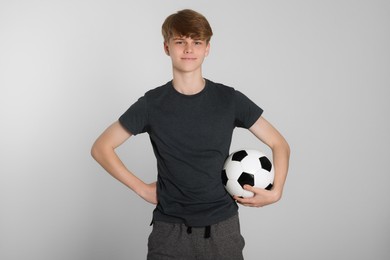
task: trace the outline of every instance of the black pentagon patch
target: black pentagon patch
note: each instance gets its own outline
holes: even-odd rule
[[[232,161],[236,161],[240,162],[243,159],[248,155],[246,151],[244,150],[240,150],[242,151],[238,151],[234,153],[232,157]]]
[[[225,170],[222,170],[221,177],[223,185],[226,186],[228,179],[227,175]]]
[[[265,189],[267,190],[271,190],[273,186],[274,185],[270,183]]]
[[[270,161],[267,157],[263,156],[264,157],[260,157],[259,159],[263,169],[264,169],[270,172],[272,168],[272,165]]]
[[[247,184],[253,186],[254,186],[254,175],[249,173],[243,172],[240,176],[237,181],[238,181],[238,182],[242,187]]]

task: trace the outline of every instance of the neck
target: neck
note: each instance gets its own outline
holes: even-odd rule
[[[173,80],[173,87],[180,93],[187,95],[191,95],[196,94],[202,91],[205,86],[205,81],[201,73],[175,73],[174,71]]]

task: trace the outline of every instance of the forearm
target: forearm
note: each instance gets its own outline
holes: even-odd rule
[[[126,168],[126,167],[115,152],[114,148],[108,147],[102,147],[98,144],[95,144],[92,148],[91,154],[96,161],[111,175],[116,179],[131,189],[140,196],[140,194],[143,186],[147,185]]]
[[[254,125],[249,130],[260,140],[271,148],[272,152],[274,171],[275,174],[274,183],[272,190],[275,196],[275,200],[279,200],[281,197],[283,192],[283,188],[286,180],[289,164],[290,148],[287,142],[283,136],[266,120],[261,116]]]
[[[274,173],[275,174],[273,187],[272,189],[276,194],[278,201],[281,197],[283,192],[283,188],[285,183],[288,171],[289,165],[290,150],[289,146],[285,140],[282,140],[279,144],[275,146],[272,150],[273,157]]]
[[[125,142],[125,141],[133,135],[121,126],[120,121],[116,121],[103,132],[97,139],[93,145],[91,151],[92,157],[110,174],[119,181],[128,187],[141,197],[148,202],[155,204],[157,203],[156,183],[146,184],[127,169],[115,151],[115,149]]]

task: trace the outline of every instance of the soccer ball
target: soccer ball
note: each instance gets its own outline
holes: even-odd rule
[[[274,170],[271,161],[261,151],[245,149],[243,150],[237,151],[229,155],[224,164],[221,176],[224,185],[229,194],[233,196],[236,195],[240,197],[253,197],[253,192],[242,189],[245,184],[269,190],[272,188],[274,177]]]

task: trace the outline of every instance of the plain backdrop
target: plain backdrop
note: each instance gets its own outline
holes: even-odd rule
[[[337,0],[317,1],[303,0],[243,1],[169,0],[165,1],[95,0],[64,1],[26,0],[14,1],[0,0],[0,260],[138,260],[145,259],[153,205],[148,204],[105,172],[90,156],[91,145],[101,132],[148,90],[163,84],[171,79],[170,59],[164,54],[160,27],[166,16],[181,9],[191,8],[205,14],[215,33],[211,42],[211,52],[204,64],[204,77],[234,87],[244,93],[265,110],[264,116],[275,125],[290,143],[292,152],[290,169],[282,200],[265,208],[247,208],[240,206],[241,228],[246,241],[245,256],[247,260],[326,259],[390,260],[390,191],[389,186],[390,104],[390,2],[385,0]],[[125,164],[147,183],[156,180],[156,162],[148,137],[145,133],[131,139],[117,150]],[[236,129],[230,149],[249,148],[259,149],[270,155],[270,151],[246,130]]]

